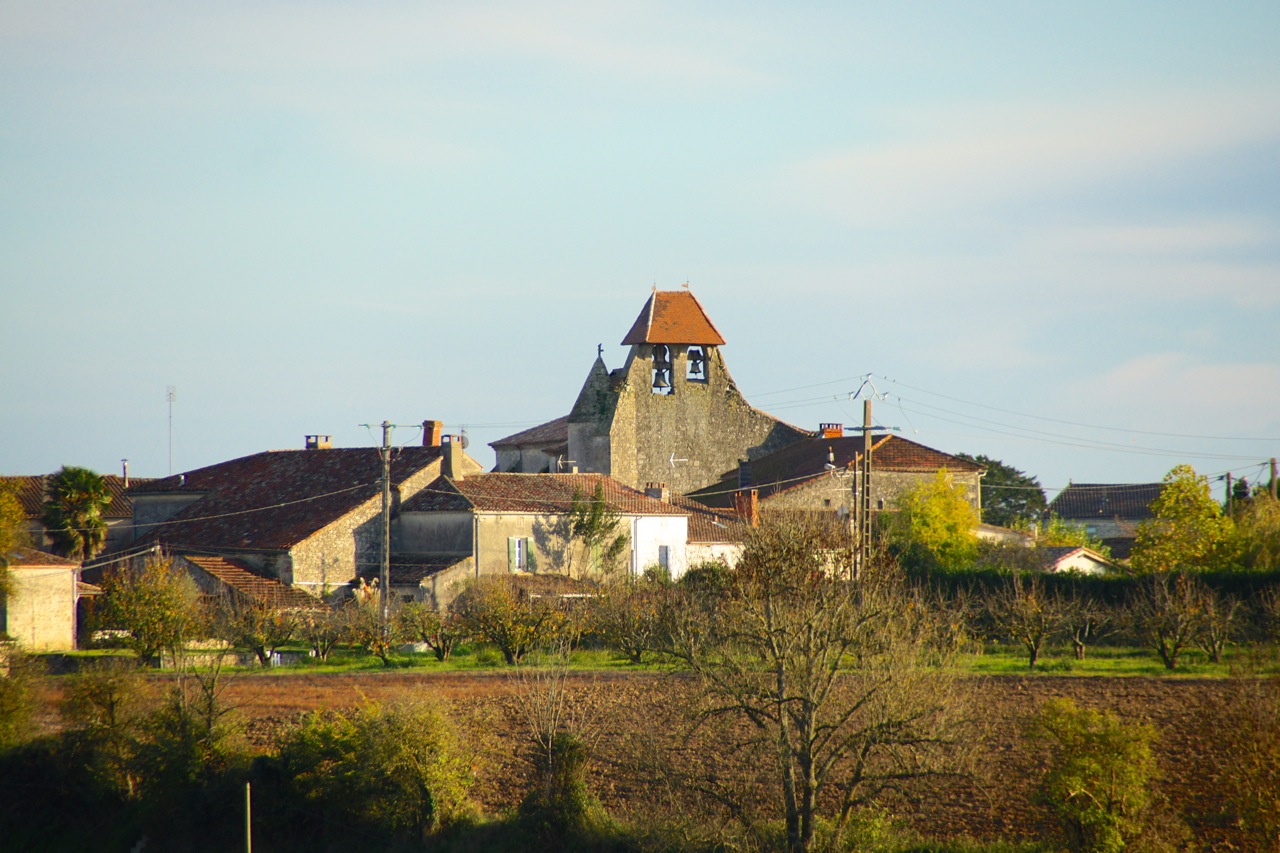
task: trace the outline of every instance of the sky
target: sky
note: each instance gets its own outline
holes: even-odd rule
[[[441,419],[491,466],[490,441],[568,413],[601,344],[609,368],[625,362],[621,340],[652,290],[690,286],[728,342],[721,350],[739,388],[754,405],[799,426],[862,422],[862,398],[872,395],[876,423],[938,450],[991,456],[1038,478],[1051,496],[1068,483],[1154,482],[1182,462],[1211,477],[1256,478],[1280,446],[1280,4],[1273,2],[690,3],[128,2],[0,1],[0,474],[47,474],[66,464],[157,477],[269,449],[301,448],[306,434],[330,434],[336,446],[376,446],[389,420],[394,444],[419,444],[422,419]]]

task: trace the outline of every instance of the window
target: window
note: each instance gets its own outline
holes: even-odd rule
[[[668,545],[660,545],[658,548],[658,565],[665,570],[669,570],[670,566],[670,550]]]
[[[526,537],[508,537],[508,565],[509,571],[536,571],[536,560],[532,540]]]

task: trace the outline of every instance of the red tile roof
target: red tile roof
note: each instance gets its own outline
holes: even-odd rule
[[[723,345],[725,340],[714,326],[698,301],[689,290],[663,291],[655,290],[628,333],[622,341],[623,345],[652,344]]]
[[[158,541],[170,546],[212,551],[225,548],[284,549],[299,543],[380,493],[381,464],[377,448],[268,451],[154,481],[132,490],[139,501],[149,494],[195,494],[202,497],[139,541]],[[397,484],[440,459],[440,447],[411,447],[394,449],[391,466],[392,481]]]
[[[500,446],[511,445],[556,444],[567,442],[568,438],[568,426],[569,416],[567,415],[489,443],[489,446],[496,448]]]
[[[242,562],[221,557],[183,555],[182,559],[198,567],[253,603],[277,608],[300,609],[317,609],[325,607],[322,602],[302,590],[285,584],[277,579],[257,574]]]
[[[14,488],[15,493],[22,505],[24,511],[29,518],[39,519],[43,514],[43,504],[47,497],[47,487],[52,475],[37,475],[33,476],[8,476],[0,477],[0,487],[7,486]],[[106,519],[118,519],[131,518],[133,513],[132,505],[124,486],[124,479],[118,475],[104,475],[104,480],[112,499],[102,515]],[[135,478],[131,477],[129,481],[131,490],[136,485],[150,483],[150,478]]]
[[[79,562],[27,547],[18,547],[3,555],[10,566],[17,568],[42,567],[50,567],[69,568],[79,566]]]
[[[860,464],[863,442],[862,436],[827,438],[816,436],[801,440],[750,462],[750,483],[745,488],[758,489],[762,499],[809,482],[831,470],[826,466],[833,465],[838,470],[854,469]],[[930,473],[942,468],[959,473],[975,473],[983,470],[982,466],[894,435],[872,436],[872,471]],[[717,483],[692,493],[692,497],[709,506],[733,506],[733,493],[739,489],[739,476],[736,470],[730,472]]]
[[[687,541],[691,543],[719,543],[743,541],[749,533],[749,528],[736,513],[718,511],[681,495],[672,495],[669,502],[689,513]]]
[[[564,513],[569,511],[575,496],[590,498],[598,485],[602,486],[604,501],[614,512],[630,515],[686,515],[685,511],[665,502],[657,500],[601,474],[545,474],[489,473],[469,477],[457,481],[442,477],[403,504],[400,512],[470,511],[524,513]]]

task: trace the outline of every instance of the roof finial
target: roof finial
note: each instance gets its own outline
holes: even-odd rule
[[[689,289],[690,285],[689,281],[687,280],[681,285],[685,290]]]
[[[652,286],[652,293],[656,293],[657,290],[656,281],[655,281]]]
[[[603,350],[603,344],[598,342],[597,348],[597,352],[598,358],[602,358]]]

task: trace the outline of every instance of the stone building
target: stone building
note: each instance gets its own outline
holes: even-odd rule
[[[1163,488],[1163,483],[1123,484],[1080,484],[1070,483],[1048,505],[1046,515],[1083,529],[1091,536],[1096,537],[1109,547],[1113,558],[1127,559],[1134,543],[1138,525],[1152,517],[1151,506]]]
[[[103,547],[104,552],[109,552],[125,546],[134,539],[133,512],[129,489],[149,482],[148,479],[130,478],[126,473],[122,475],[103,474],[103,480],[111,499],[102,516],[107,525],[107,534]],[[27,476],[0,476],[0,487],[7,487],[13,490],[23,508],[27,520],[26,527],[29,539],[38,549],[53,553],[52,541],[43,523],[44,505],[49,496],[49,485],[53,475],[41,475]]]
[[[732,379],[720,349],[726,342],[689,290],[661,291],[655,290],[621,343],[631,348],[625,366],[611,371],[598,355],[569,416],[491,443],[497,456],[497,472],[578,471],[602,473],[636,489],[650,482],[666,483],[674,493],[683,494],[714,483],[743,459],[754,459],[809,436],[809,432],[787,424],[750,406]]]
[[[446,605],[465,581],[482,575],[541,574],[579,578],[592,574],[590,558],[569,532],[569,516],[575,501],[591,500],[598,492],[606,507],[617,516],[618,530],[628,541],[616,569],[636,576],[650,566],[661,566],[677,579],[686,570],[690,512],[663,500],[660,486],[646,494],[600,474],[543,474],[491,473],[458,478],[442,476],[401,505],[393,532],[392,588],[398,596]],[[365,571],[364,576],[372,581],[377,572]]]
[[[175,555],[206,555],[224,558],[237,567],[322,597],[343,592],[366,567],[381,565],[381,457],[378,448],[332,448],[324,437],[309,436],[306,449],[263,452],[146,483],[131,493],[139,538],[131,551],[145,551],[149,545]],[[441,475],[463,476],[482,471],[482,466],[463,451],[461,442],[443,434],[440,421],[425,421],[423,445],[392,448],[390,467],[392,515],[398,512],[401,504]]]
[[[23,547],[4,555],[12,581],[12,591],[0,605],[0,635],[6,634],[23,648],[29,651],[72,650],[76,645],[76,618],[80,587],[79,580],[80,563],[33,549]]]
[[[845,436],[840,424],[823,424],[823,434],[809,437],[755,460],[742,463],[715,483],[688,496],[710,507],[735,508],[736,495],[746,489],[757,492],[760,511],[826,511],[847,517],[854,512],[863,447],[862,436]],[[903,491],[930,480],[943,468],[965,489],[966,497],[976,510],[980,509],[981,478],[985,470],[979,465],[894,435],[882,434],[871,437],[871,505],[873,512],[887,509]]]

